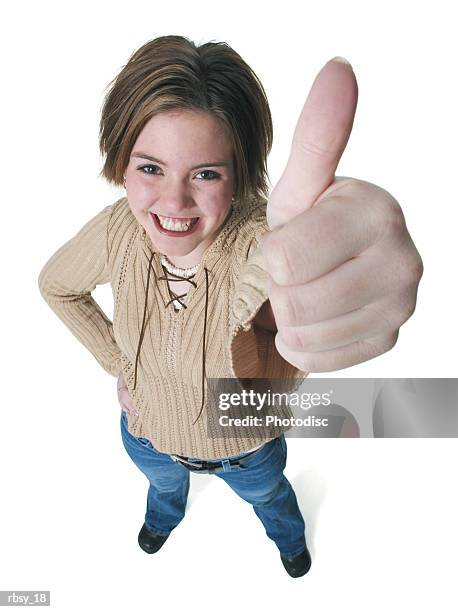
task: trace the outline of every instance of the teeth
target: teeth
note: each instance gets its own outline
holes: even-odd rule
[[[172,221],[170,218],[157,215],[160,225],[164,228],[173,231],[186,231],[190,228],[193,223],[197,218],[190,219],[185,222],[180,222]]]

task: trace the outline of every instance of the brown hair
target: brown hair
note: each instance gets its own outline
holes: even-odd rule
[[[146,43],[133,53],[121,71],[107,86],[111,88],[105,97],[102,108],[99,135],[99,149],[106,159],[99,175],[111,183],[121,186],[134,143],[148,120],[157,113],[174,109],[187,109],[210,112],[224,124],[231,137],[234,151],[235,199],[243,201],[247,198],[268,198],[267,157],[271,149],[273,135],[271,114],[264,88],[255,73],[237,53],[225,42],[209,42],[198,46],[185,37],[172,35],[156,38]]]

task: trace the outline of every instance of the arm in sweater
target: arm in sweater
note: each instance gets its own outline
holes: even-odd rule
[[[82,227],[78,233],[55,252],[47,262],[39,274],[38,283],[41,294],[50,307],[74,335],[94,356],[100,365],[109,373],[116,377],[121,371],[121,352],[114,338],[112,323],[91,295],[91,291],[98,285],[110,282],[110,275],[108,267],[107,229],[114,204],[106,207]]]
[[[278,352],[275,345],[275,336],[277,329],[268,297],[267,287],[269,275],[265,268],[265,264],[259,242],[261,236],[268,228],[265,216],[265,206],[260,206],[243,227],[239,230],[235,248],[240,265],[234,285],[232,312],[230,349],[233,369],[238,378],[274,378],[294,381],[292,388],[296,388],[308,375],[286,361]]]

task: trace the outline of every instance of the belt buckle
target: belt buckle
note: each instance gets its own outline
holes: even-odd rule
[[[221,468],[221,466],[217,464],[216,465],[212,465],[208,462],[205,461],[201,463],[196,463],[186,462],[185,465],[190,471],[202,474],[212,474],[216,472],[218,468]]]
[[[180,463],[186,467],[191,471],[199,471],[199,468],[202,468],[203,464],[198,462],[194,463],[195,462],[190,462],[180,456],[172,455],[170,455],[173,461]]]
[[[196,472],[201,473],[212,474],[219,470],[224,470],[222,462],[220,460],[219,464],[210,465],[210,463],[206,461],[202,462],[190,462],[180,456],[170,455],[173,461],[180,463],[190,470]],[[240,460],[229,460],[229,465],[235,467],[240,465]]]

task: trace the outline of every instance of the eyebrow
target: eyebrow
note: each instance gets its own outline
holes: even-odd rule
[[[131,157],[143,158],[160,164],[167,167],[167,164],[159,159],[145,153],[141,152],[134,152]],[[214,167],[229,166],[231,162],[223,161],[213,162],[199,164],[191,168],[191,170],[209,166]]]

